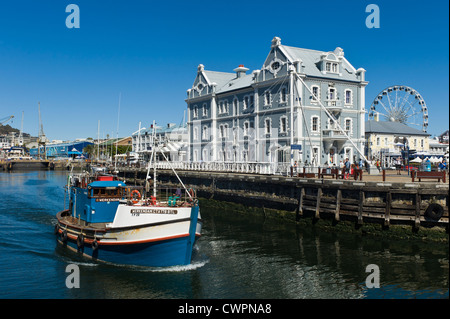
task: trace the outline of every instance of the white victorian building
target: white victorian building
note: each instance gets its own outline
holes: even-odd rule
[[[206,70],[202,63],[198,66],[196,78],[191,88],[187,90],[188,124],[188,159],[192,162],[228,162],[237,163],[244,162],[281,164],[292,165],[294,161],[316,165],[335,164],[348,157],[352,162],[364,157],[365,115],[365,72],[364,68],[355,69],[345,57],[343,49],[338,47],[332,51],[319,51],[282,45],[280,38],[275,37],[272,41],[269,53],[261,68],[250,73],[242,64],[231,73]]]

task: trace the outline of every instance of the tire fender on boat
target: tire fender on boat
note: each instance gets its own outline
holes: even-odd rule
[[[83,234],[79,234],[77,238],[77,246],[80,250],[83,247],[84,243],[84,238]]]
[[[92,247],[93,251],[96,251],[98,248],[98,242],[96,238],[95,238],[92,243]]]
[[[61,233],[61,238],[62,242],[66,242],[68,238],[67,233],[66,229],[65,231],[64,229]]]

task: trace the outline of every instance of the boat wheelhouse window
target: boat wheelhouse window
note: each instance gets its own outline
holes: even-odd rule
[[[103,188],[93,188],[92,191],[92,196],[93,198],[102,197],[122,197],[122,190],[123,189],[114,187],[108,188]]]

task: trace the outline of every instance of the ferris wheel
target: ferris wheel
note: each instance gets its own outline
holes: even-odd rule
[[[380,115],[384,117],[388,121],[399,122],[411,126],[420,127],[425,132],[427,131],[428,123],[428,110],[425,102],[420,93],[416,90],[410,87],[401,85],[395,85],[387,88],[380,92],[371,104],[369,114],[369,119],[374,119],[375,116]]]

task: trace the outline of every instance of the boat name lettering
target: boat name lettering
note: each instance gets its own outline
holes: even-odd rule
[[[131,214],[135,216],[141,214],[141,213],[160,214],[177,214],[177,210],[163,209],[131,209]]]
[[[98,198],[97,197],[96,202],[107,202],[118,201],[121,199],[117,198]]]

